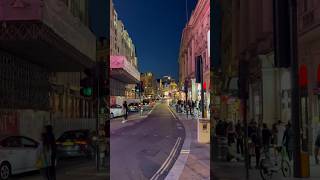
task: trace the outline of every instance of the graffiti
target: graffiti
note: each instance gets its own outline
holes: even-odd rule
[[[0,111],[0,134],[13,134],[18,133],[18,113],[14,111]]]

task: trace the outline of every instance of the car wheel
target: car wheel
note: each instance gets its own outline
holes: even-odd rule
[[[5,162],[6,163],[2,163],[0,166],[0,180],[5,180],[9,179],[9,178],[11,174],[11,168],[10,164]]]
[[[114,114],[112,112],[110,115],[111,120],[113,117],[114,119]]]

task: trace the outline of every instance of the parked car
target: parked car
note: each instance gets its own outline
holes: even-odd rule
[[[0,135],[0,180],[7,180],[12,175],[23,173],[25,172],[37,170],[36,163],[38,156],[38,149],[39,143],[35,140],[28,137],[22,136],[12,136]]]
[[[138,112],[140,108],[140,107],[139,103],[131,103],[128,105],[129,111],[130,112]]]
[[[58,158],[71,157],[77,157],[84,156],[89,158],[93,157],[94,151],[94,147],[92,142],[92,138],[90,134],[90,130],[86,129],[82,129],[84,130],[72,130],[64,132],[57,140],[56,142],[57,146],[57,154]]]
[[[117,104],[115,105],[111,105],[110,110],[110,118],[112,118],[122,116],[124,115],[124,113],[123,109],[121,105],[117,105]]]

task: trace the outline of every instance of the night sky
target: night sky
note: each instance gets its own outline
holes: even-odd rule
[[[185,0],[113,0],[115,8],[118,13],[119,20],[122,20],[126,28],[136,47],[139,66],[139,72],[145,72],[149,71],[154,72],[157,78],[167,75],[171,75],[178,81],[178,59],[181,35],[186,23],[186,9]],[[196,4],[197,0],[188,0],[188,5],[189,17]]]

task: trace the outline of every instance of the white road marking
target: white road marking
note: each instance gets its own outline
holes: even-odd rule
[[[169,110],[172,115],[175,119],[175,120],[179,120],[178,119],[176,116],[168,106],[168,108]]]
[[[191,151],[187,149],[183,149],[183,151],[182,149],[180,153],[183,154],[189,154],[190,152]]]
[[[174,156],[178,149],[181,139],[182,138],[178,137],[176,142],[168,157],[162,165],[158,170],[151,178],[150,180],[155,180],[159,178],[159,177],[168,166],[172,160]]]

